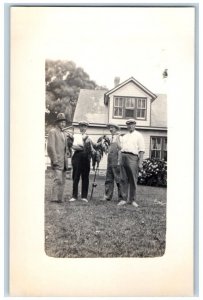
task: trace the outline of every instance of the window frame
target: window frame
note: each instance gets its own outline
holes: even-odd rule
[[[123,119],[124,111],[124,104],[123,97],[114,96],[113,103],[113,117],[117,119]],[[115,116],[115,111],[114,113],[115,108],[119,108],[122,109],[122,116]],[[117,99],[122,98],[122,106],[115,106],[116,97]]]
[[[150,136],[150,158],[158,159],[162,160],[167,161],[167,143],[168,141],[167,136]],[[157,139],[160,138],[161,140],[161,148],[160,150],[152,149],[152,143],[153,139]],[[154,157],[152,157],[152,151],[159,151],[160,153],[160,158]],[[164,145],[166,145],[166,149],[165,151]],[[166,139],[166,144],[165,142]]]
[[[137,120],[147,121],[147,97],[143,97],[125,96],[115,96],[117,95],[113,96],[113,110],[112,112],[113,116],[111,116],[115,119],[128,119],[133,118]],[[122,110],[122,117],[120,116],[115,116],[115,108],[118,106],[115,106],[115,101],[118,97],[118,99],[122,98],[123,103]],[[126,103],[128,99],[130,99],[134,100],[134,109],[129,107],[130,108],[126,108]],[[145,111],[145,117],[138,117],[137,114],[137,110],[140,109]],[[145,108],[138,108],[138,100],[144,100],[145,106]],[[126,116],[126,110],[132,110],[133,112],[133,116]]]

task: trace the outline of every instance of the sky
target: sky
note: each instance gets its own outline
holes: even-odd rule
[[[75,61],[77,67],[82,67],[97,84],[111,89],[114,84],[114,77],[119,76],[121,82],[126,80],[132,76],[153,92],[161,92],[165,84],[162,74],[166,67],[170,77],[170,66],[174,64],[176,59],[182,56],[184,51],[185,59],[188,63],[193,54],[193,47],[194,29],[193,25],[194,17],[194,9],[182,8],[137,8],[128,7],[122,8],[92,8],[88,7],[70,8],[53,7],[46,8],[38,7],[31,11],[32,19],[27,8],[25,15],[22,9],[23,19],[22,23],[18,22],[19,32],[22,36],[16,38],[24,38],[23,34],[25,26],[30,34],[31,39],[36,41],[40,48],[45,58],[54,59],[63,59]]]

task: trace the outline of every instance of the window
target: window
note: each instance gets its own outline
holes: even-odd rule
[[[134,117],[135,105],[135,99],[133,98],[126,98],[125,101],[125,117],[128,118],[132,118]]]
[[[164,159],[162,160],[167,161],[167,137],[151,137],[151,158]]]
[[[146,108],[147,110],[146,98],[136,97],[114,97],[114,102],[113,117],[116,118],[129,118],[142,119],[146,120]]]
[[[137,114],[136,118],[139,119],[145,119],[146,117],[146,100],[144,99],[137,99]]]
[[[114,100],[114,117],[118,118],[122,118],[123,116],[123,102],[124,102],[122,97],[115,97]]]

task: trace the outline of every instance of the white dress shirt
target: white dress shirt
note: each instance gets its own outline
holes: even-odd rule
[[[135,130],[131,134],[130,132],[124,135],[121,140],[121,152],[125,152],[134,153],[132,154],[138,155],[140,151],[144,152],[145,150],[144,139],[142,135],[143,134],[141,134]]]
[[[73,146],[84,146],[83,139],[82,138],[82,134],[75,134],[74,137]]]

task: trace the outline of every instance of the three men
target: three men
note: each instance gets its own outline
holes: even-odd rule
[[[53,170],[53,175],[52,191],[51,200],[55,202],[63,202],[64,198],[63,199],[64,193],[65,182],[66,176],[66,172],[68,168],[68,159],[67,152],[66,137],[64,134],[63,129],[66,125],[66,119],[64,114],[60,112],[57,116],[55,127],[50,130],[48,137],[47,147],[47,151],[51,161],[51,166]]]

